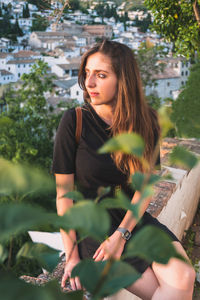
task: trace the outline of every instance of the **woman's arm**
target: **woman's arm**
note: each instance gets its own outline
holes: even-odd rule
[[[73,200],[64,196],[68,192],[73,190],[74,184],[74,174],[55,174],[56,180],[57,197],[56,198],[57,213],[61,216],[65,214],[65,213],[73,204]],[[62,280],[62,287],[66,286],[65,285],[65,281],[71,276],[71,272],[73,268],[80,260],[79,254],[78,252],[78,248],[76,244],[76,234],[74,230],[70,230],[68,233],[63,230],[64,229],[60,229],[61,234],[65,251],[66,258],[66,262],[65,271]],[[81,287],[80,282],[78,278],[74,278],[76,279],[70,279],[70,282],[73,290],[82,288]]]
[[[112,256],[118,259],[121,257],[122,252],[123,252],[126,241],[122,238],[122,236],[120,232],[116,230],[109,238],[102,243],[96,251],[93,257],[94,260],[97,261],[105,260]],[[137,222],[133,215],[131,211],[127,211],[122,221],[119,226],[128,230],[131,232],[135,226],[136,226]],[[140,208],[139,217],[141,218],[146,210],[150,202],[151,198],[152,197],[147,197],[149,198],[145,199]],[[140,192],[136,191],[132,199],[131,204],[135,204],[139,201],[140,197]]]

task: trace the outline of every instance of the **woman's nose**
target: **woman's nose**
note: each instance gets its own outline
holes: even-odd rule
[[[92,75],[88,75],[85,82],[87,88],[88,87],[95,87],[96,85],[96,79],[94,74],[90,74]]]

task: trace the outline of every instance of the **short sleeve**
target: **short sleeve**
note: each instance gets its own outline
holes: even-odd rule
[[[54,146],[53,161],[52,168],[52,172],[58,174],[71,174],[75,173],[75,167],[76,149],[75,132],[76,124],[76,120],[75,109],[73,108],[68,110],[64,113],[64,114],[60,122],[56,135]]]

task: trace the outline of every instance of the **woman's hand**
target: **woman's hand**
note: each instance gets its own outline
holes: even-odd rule
[[[66,263],[64,271],[64,274],[62,278],[61,287],[64,288],[65,286],[66,280],[69,278],[70,283],[72,288],[72,290],[78,290],[82,289],[82,287],[80,281],[78,277],[72,278],[71,277],[71,273],[73,269],[80,261],[80,259],[79,258],[73,259],[75,258],[71,259],[67,262]]]
[[[120,232],[119,231],[115,231],[111,236],[102,243],[96,251],[93,257],[94,260],[97,261],[103,261],[109,259],[109,257],[112,257],[116,259],[120,259],[122,253],[124,249],[125,242],[126,242],[122,237]]]

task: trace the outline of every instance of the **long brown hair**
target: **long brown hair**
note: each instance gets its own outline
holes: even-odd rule
[[[160,131],[156,112],[151,108],[146,103],[143,91],[142,83],[138,66],[132,50],[125,45],[117,42],[107,40],[103,40],[102,42],[96,44],[83,55],[79,71],[78,81],[80,86],[84,92],[84,98],[85,102],[90,102],[90,98],[85,86],[85,77],[86,79],[85,68],[88,57],[93,54],[99,52],[109,57],[111,60],[112,67],[118,79],[118,86],[116,106],[114,111],[113,122],[110,127],[112,136],[125,132],[134,132],[139,134],[144,138],[145,145],[144,157],[150,164],[155,146],[156,140],[159,137]],[[141,161],[137,158],[120,152],[114,152],[112,157],[118,169],[125,173],[130,174],[137,170],[144,171]]]

